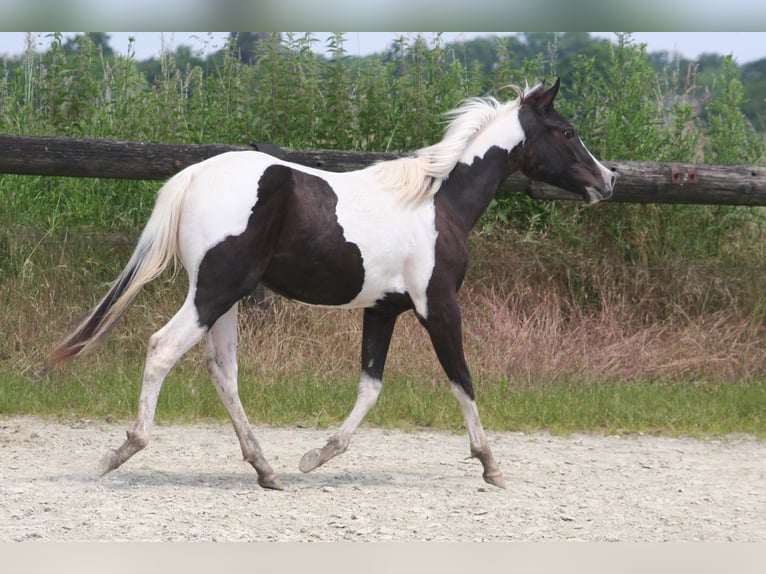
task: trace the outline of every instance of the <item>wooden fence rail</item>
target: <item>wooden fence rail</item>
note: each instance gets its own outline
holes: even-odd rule
[[[335,171],[358,169],[378,161],[400,157],[405,154],[315,150],[305,151],[279,147],[271,144],[254,144],[248,147],[219,144],[182,145],[113,141],[109,140],[10,136],[0,134],[0,173],[30,175],[160,180],[165,179],[187,166],[226,151],[256,149],[299,164]],[[762,206],[766,205],[766,168],[758,166],[703,165],[647,162],[612,161],[604,163],[619,176],[612,201],[630,203],[677,203]],[[503,185],[509,190],[526,193],[533,198],[549,200],[571,200],[579,197],[549,185],[533,181],[519,173],[513,173]]]

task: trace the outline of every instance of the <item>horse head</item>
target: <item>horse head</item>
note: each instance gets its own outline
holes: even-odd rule
[[[571,124],[555,110],[553,104],[560,88],[560,80],[558,79],[547,91],[542,84],[522,96],[518,116],[525,135],[524,145],[520,148],[520,167],[523,173],[530,177],[578,194],[589,204],[611,198],[616,177],[614,173],[600,163],[587,149]]]

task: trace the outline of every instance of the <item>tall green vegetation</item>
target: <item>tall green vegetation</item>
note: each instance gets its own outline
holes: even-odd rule
[[[310,34],[244,36],[242,47],[234,35],[223,49],[204,60],[190,56],[188,47],[163,53],[157,63],[136,62],[131,47],[125,56],[114,56],[103,34],[86,34],[69,41],[57,32],[48,51],[41,54],[29,49],[20,63],[6,63],[0,82],[0,131],[6,133],[188,143],[223,142],[234,144],[270,142],[289,147],[407,151],[439,140],[444,127],[441,114],[466,97],[488,94],[511,98],[508,83],[524,84],[559,75],[566,76],[560,107],[573,121],[597,158],[724,163],[758,163],[763,155],[763,139],[753,131],[742,112],[743,90],[736,67],[728,57],[707,99],[691,86],[662,85],[645,50],[624,33],[606,53],[602,42],[587,44],[587,35],[527,34],[527,43],[539,50],[536,56],[518,63],[518,41],[509,37],[493,43],[496,64],[488,70],[457,46],[445,46],[438,35],[433,38],[400,38],[384,57],[352,58],[345,49],[346,36],[336,33],[326,42],[327,57],[315,54],[317,39]],[[4,220],[49,226],[53,222],[41,214],[57,213],[56,223],[63,226],[106,223],[108,228],[138,225],[152,200],[143,183],[96,183],[100,194],[113,185],[127,201],[92,201],[117,208],[111,213],[93,213],[93,221],[87,221],[92,204],[81,210],[76,204],[92,192],[78,193],[72,189],[93,187],[94,182],[55,182],[61,193],[38,194],[39,180],[2,178],[0,187],[14,190],[10,204],[3,205]],[[486,230],[509,226],[521,229],[545,220],[556,222],[553,209],[515,196],[498,200]],[[610,227],[630,228],[633,235],[641,235],[623,220]]]

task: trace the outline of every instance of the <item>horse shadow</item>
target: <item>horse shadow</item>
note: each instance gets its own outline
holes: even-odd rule
[[[142,468],[133,470],[121,469],[102,476],[96,473],[73,473],[49,478],[57,482],[84,485],[95,485],[114,490],[136,490],[143,487],[156,488],[216,489],[222,491],[240,491],[244,490],[265,491],[257,483],[257,474],[250,469],[246,469],[241,472],[210,472],[180,471]],[[286,491],[315,490],[319,491],[372,488],[384,488],[415,489],[434,484],[455,484],[465,478],[458,473],[444,475],[431,472],[373,470],[353,471],[343,470],[318,472],[306,474],[299,472],[283,472],[279,474]]]

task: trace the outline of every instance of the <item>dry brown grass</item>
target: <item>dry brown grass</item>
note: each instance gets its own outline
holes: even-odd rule
[[[466,355],[475,378],[523,384],[546,384],[564,381],[601,382],[653,380],[671,381],[734,381],[763,376],[766,359],[766,332],[757,305],[742,301],[746,294],[742,281],[723,276],[692,277],[690,271],[662,270],[655,272],[617,268],[601,262],[570,261],[570,266],[558,261],[487,263],[495,257],[491,248],[478,248],[461,295]],[[102,294],[129,248],[102,246],[91,254],[73,256],[60,246],[55,249],[38,248],[24,256],[2,278],[0,297],[3,309],[0,333],[5,340],[0,356],[0,371],[34,374],[51,347]],[[243,307],[240,324],[240,359],[242,368],[254,377],[273,380],[310,374],[320,380],[346,380],[358,371],[361,334],[361,312],[314,308],[275,298],[263,308]],[[185,279],[164,277],[146,290],[103,349],[87,360],[91,366],[107,368],[115,356],[141,364],[149,335],[171,317],[184,297]],[[404,374],[434,385],[443,379],[426,334],[410,312],[401,317],[395,331],[386,371]],[[114,271],[104,261],[91,261],[106,251],[115,264]],[[201,363],[202,353],[194,352],[189,360]]]

